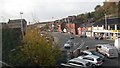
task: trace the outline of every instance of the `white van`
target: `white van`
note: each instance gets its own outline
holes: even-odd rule
[[[110,58],[117,57],[118,57],[118,53],[117,49],[113,46],[112,46],[109,44],[99,44],[97,45],[96,46],[96,50],[101,53],[105,55]]]
[[[114,45],[117,49],[119,54],[120,54],[120,38],[117,38],[114,43]]]

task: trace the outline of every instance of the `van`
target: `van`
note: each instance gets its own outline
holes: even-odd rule
[[[118,57],[118,53],[117,49],[113,46],[112,46],[109,44],[97,44],[96,47],[96,51],[97,51],[103,54],[109,58],[111,58]]]
[[[114,43],[114,45],[117,49],[117,50],[120,55],[120,37],[116,39]]]

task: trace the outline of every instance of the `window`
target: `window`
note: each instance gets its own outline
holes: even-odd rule
[[[94,61],[94,59],[90,58],[88,58],[89,60]]]
[[[97,61],[101,61],[101,58],[98,58]]]
[[[86,57],[84,58],[83,59],[94,61],[94,59],[88,57]]]
[[[87,53],[81,52],[81,55],[89,55]]]
[[[79,64],[78,65],[84,66],[82,63],[78,62],[71,61],[67,63]]]
[[[117,30],[120,30],[120,25],[117,25]]]
[[[115,30],[115,25],[110,25],[110,29],[113,30]]]

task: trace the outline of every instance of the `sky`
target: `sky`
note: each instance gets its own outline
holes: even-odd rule
[[[20,13],[21,12],[23,12],[22,17],[23,19],[24,17],[27,21],[28,22],[29,22],[41,21],[39,22],[48,21],[59,19],[60,19],[64,18],[68,16],[77,15],[82,13],[86,13],[89,12],[94,11],[95,6],[98,5],[102,5],[105,0],[0,0],[0,21],[7,21],[9,19],[19,19],[21,18]]]

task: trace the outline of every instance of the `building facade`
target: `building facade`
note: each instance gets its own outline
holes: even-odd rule
[[[119,36],[117,35],[120,35],[120,18],[111,18],[107,19],[107,22],[104,21],[106,20],[102,20],[93,24],[92,29],[92,33],[93,31],[92,36],[94,37],[96,35],[100,35],[98,36],[102,35],[104,38],[111,39],[115,39]]]

